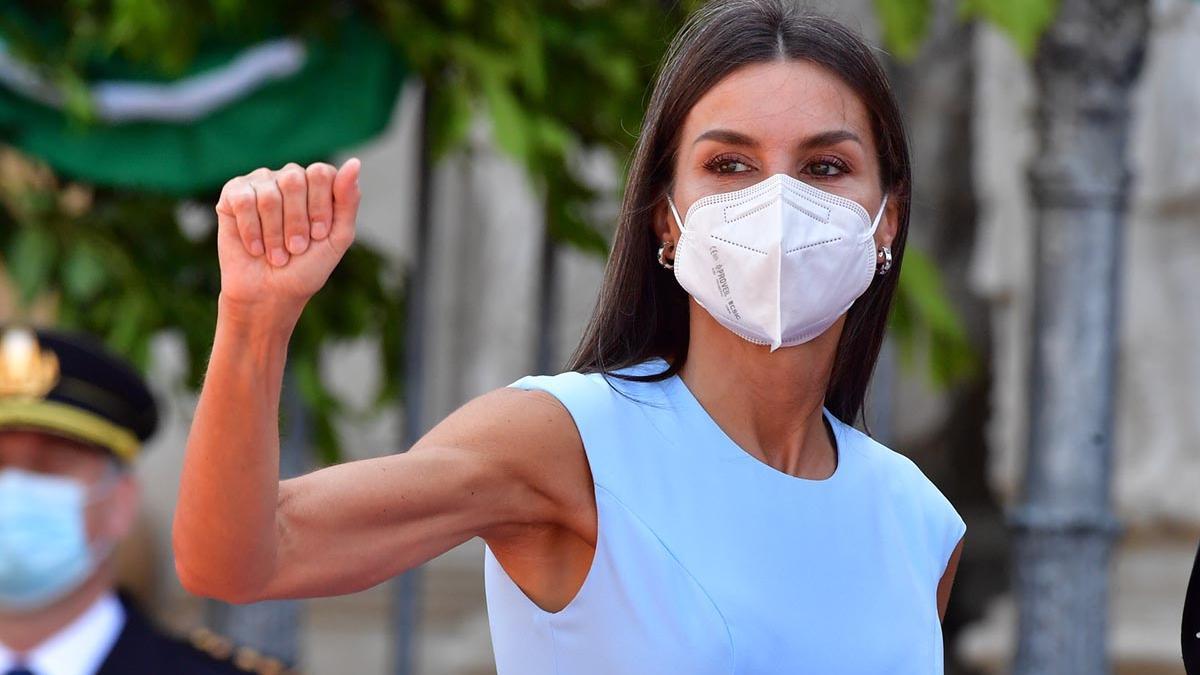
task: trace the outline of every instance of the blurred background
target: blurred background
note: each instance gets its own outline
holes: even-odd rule
[[[212,336],[219,285],[212,205],[224,180],[259,166],[363,158],[360,240],[304,315],[292,344],[285,390],[283,472],[290,476],[330,462],[399,452],[461,402],[532,372],[559,372],[576,344],[597,292],[627,162],[657,64],[672,33],[699,3],[626,0],[563,1],[381,0],[329,3],[223,0],[31,0],[3,3],[0,27],[0,321],[64,326],[94,333],[146,371],[165,410],[165,424],[138,464],[145,501],[139,534],[121,548],[124,584],[161,620],[181,631],[203,624],[312,673],[494,673],[483,595],[481,541],[472,541],[390,584],[342,598],[231,607],[186,595],[174,575],[169,532],[186,434]],[[1073,649],[1101,651],[1117,673],[1179,673],[1179,613],[1200,529],[1200,284],[1200,76],[1200,4],[1192,0],[829,0],[808,4],[855,27],[881,49],[907,117],[916,167],[911,237],[892,327],[868,402],[867,422],[876,437],[919,463],[969,523],[966,544],[945,626],[949,673],[1060,672],[1038,660],[1065,631],[1085,632]],[[1101,422],[1096,439],[1073,444],[1055,431],[1064,416]],[[1072,615],[1037,604],[1075,593],[1063,606],[1091,607],[1092,635]],[[1064,389],[1063,373],[1084,373],[1083,385]]]

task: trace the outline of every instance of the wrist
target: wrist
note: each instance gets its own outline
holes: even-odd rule
[[[279,302],[264,300],[249,302],[230,297],[222,292],[218,298],[218,328],[224,326],[240,333],[248,333],[260,335],[264,337],[281,337],[286,340],[290,335],[303,309],[303,303]]]

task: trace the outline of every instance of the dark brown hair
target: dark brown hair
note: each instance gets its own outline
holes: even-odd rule
[[[803,9],[790,0],[716,0],[693,14],[672,42],[658,74],[629,171],[614,242],[594,313],[568,368],[575,371],[609,373],[659,355],[669,362],[668,370],[643,379],[658,380],[674,376],[686,361],[689,341],[688,296],[670,272],[657,265],[657,243],[652,227],[653,211],[672,183],[679,130],[692,107],[710,88],[735,70],[750,64],[783,60],[804,60],[823,67],[841,79],[857,94],[869,113],[878,153],[881,185],[899,212],[898,232],[892,246],[894,262],[891,273],[877,277],[847,313],[824,403],[836,417],[852,424],[861,413],[865,394],[880,348],[902,261],[910,210],[909,189],[911,174],[908,147],[900,111],[881,65],[861,38],[838,22]]]

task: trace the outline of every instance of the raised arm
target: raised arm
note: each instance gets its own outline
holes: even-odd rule
[[[177,574],[192,593],[236,602],[345,593],[369,587],[473,537],[534,523],[559,524],[560,515],[578,512],[580,490],[562,484],[560,462],[576,462],[567,472],[579,473],[583,453],[561,452],[579,441],[567,412],[541,395],[504,389],[477,399],[442,422],[407,453],[331,467],[280,483],[278,421],[280,393],[288,339],[307,299],[321,287],[352,241],[358,200],[358,160],[351,160],[339,169],[319,164],[304,169],[294,164],[274,173],[263,169],[228,182],[217,205],[222,286],[213,352],[188,441],[173,534]],[[586,526],[564,522],[571,530]]]

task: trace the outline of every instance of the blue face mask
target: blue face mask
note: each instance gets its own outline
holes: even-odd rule
[[[65,596],[78,587],[93,571],[101,557],[88,545],[84,511],[89,500],[86,486],[75,480],[9,468],[0,471],[0,610],[25,611],[41,608]]]

